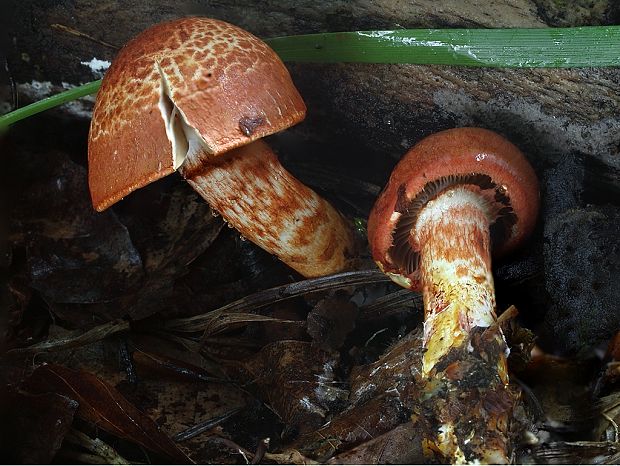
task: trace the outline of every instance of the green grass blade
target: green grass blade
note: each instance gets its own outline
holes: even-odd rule
[[[522,29],[407,29],[388,31],[363,31],[315,34],[281,37],[265,40],[286,62],[353,63],[394,63],[506,68],[542,68],[613,67],[620,66],[620,26],[595,26],[593,27]],[[101,81],[94,81],[19,109],[0,117],[0,131],[20,120],[40,112],[97,91]]]
[[[333,63],[337,62],[430,64],[460,66],[519,68],[547,67],[551,68],[584,67],[607,67],[620,65],[620,27],[614,26],[594,27],[522,29],[408,29],[389,31],[363,31],[304,35],[275,38],[267,41],[284,61]]]
[[[101,84],[101,80],[97,80],[71,89],[46,98],[8,113],[4,115],[0,116],[0,132],[12,124],[36,114],[52,108],[85,96],[96,93]]]

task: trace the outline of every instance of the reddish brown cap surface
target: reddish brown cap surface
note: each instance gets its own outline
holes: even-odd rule
[[[511,250],[530,234],[535,224],[539,203],[539,192],[537,178],[530,164],[517,147],[499,135],[489,130],[478,128],[456,128],[436,133],[424,139],[407,152],[393,171],[387,185],[374,206],[368,221],[368,234],[373,257],[384,271],[399,274],[403,273],[393,262],[389,252],[393,242],[393,234],[400,215],[393,215],[400,206],[412,201],[428,183],[448,176],[479,174],[488,175],[497,186],[502,187],[516,217],[516,223],[512,226],[504,244],[499,245],[495,253],[503,253]]]
[[[194,17],[181,19],[153,26],[136,37],[121,50],[106,74],[97,96],[89,137],[89,181],[93,203],[97,210],[102,211],[129,193],[172,172],[177,168],[160,107],[160,99],[165,86],[170,100],[179,110],[187,124],[196,130],[204,142],[204,150],[210,154],[217,155],[296,124],[304,118],[306,108],[284,65],[274,51],[258,38],[240,28],[218,20]]]

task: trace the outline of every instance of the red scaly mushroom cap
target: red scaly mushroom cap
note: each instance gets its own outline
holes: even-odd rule
[[[419,248],[409,231],[415,227],[417,215],[427,202],[445,190],[460,184],[472,186],[494,205],[495,219],[491,219],[491,233],[495,256],[500,255],[513,249],[532,232],[538,212],[539,194],[537,177],[529,163],[519,149],[504,138],[489,130],[478,128],[456,128],[436,133],[422,140],[406,153],[393,171],[387,185],[374,205],[368,221],[368,236],[374,260],[382,270],[407,287],[416,289],[420,286],[417,275],[417,256]]]
[[[289,127],[304,119],[306,108],[284,65],[272,49],[255,36],[233,25],[214,19],[189,17],[156,25],[141,33],[122,49],[107,72],[97,96],[89,137],[89,181],[93,204],[100,212],[131,192],[171,173],[186,161],[191,168],[193,153],[218,155]]]

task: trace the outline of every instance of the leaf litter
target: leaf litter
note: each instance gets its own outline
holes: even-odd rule
[[[1,358],[5,420],[4,457],[19,462],[48,462],[61,459],[83,462],[306,463],[419,463],[429,461],[421,445],[427,427],[418,405],[424,385],[419,376],[421,296],[396,288],[378,271],[366,269],[305,281],[228,229],[177,177],[152,185],[101,216],[90,211],[82,149],[71,150],[57,142],[48,130],[49,152],[29,151],[23,138],[7,146],[14,154],[1,178],[11,190],[8,250],[0,263],[6,282],[1,299],[11,308],[3,349],[13,349]],[[523,329],[513,315],[501,324],[513,349],[510,360],[514,384],[522,390],[513,433],[516,461],[544,463],[587,462],[603,464],[618,462],[618,425],[620,421],[620,373],[615,357],[579,359],[554,356],[533,345],[533,334]],[[330,170],[302,164],[299,171],[317,175],[317,183],[326,191],[343,190],[334,197],[363,217],[378,189],[373,183],[348,178],[343,185],[330,178]],[[539,275],[539,266],[515,277],[507,263],[501,265],[497,285],[516,290]],[[364,200],[355,200],[355,192],[364,192]],[[21,442],[6,442],[17,435]]]

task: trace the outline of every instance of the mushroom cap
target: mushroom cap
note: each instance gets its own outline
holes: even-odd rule
[[[223,21],[198,17],[188,17],[156,25],[139,34],[122,49],[107,72],[98,93],[89,134],[89,183],[94,207],[100,212],[131,192],[173,172],[184,161],[175,156],[171,139],[175,137],[166,123],[165,114],[174,110],[184,126],[201,139],[201,152],[215,156],[292,126],[304,119],[306,107],[283,63],[270,47],[250,33]]]
[[[537,177],[530,164],[518,148],[497,133],[481,128],[457,128],[439,132],[425,138],[408,151],[394,169],[387,184],[372,209],[368,222],[368,236],[374,260],[384,272],[389,272],[397,281],[399,276],[408,277],[408,273],[395,263],[390,255],[394,231],[400,218],[399,212],[412,201],[433,181],[471,177],[475,175],[487,175],[508,200],[516,221],[511,225],[501,244],[494,244],[493,254],[497,256],[509,252],[522,242],[533,230],[537,216],[539,204],[539,190]],[[402,283],[416,283],[405,279]]]

